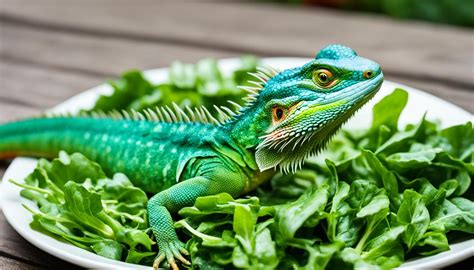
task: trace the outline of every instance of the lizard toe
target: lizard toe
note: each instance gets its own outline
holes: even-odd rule
[[[179,270],[179,268],[174,260],[170,263],[170,268],[173,270]]]
[[[180,242],[176,243],[173,243],[173,247],[172,250],[174,257],[180,261],[184,264],[188,265],[192,264],[186,259],[185,259],[181,253],[185,254],[183,255],[188,255],[183,253],[183,250],[187,252],[185,253],[188,253],[184,247],[183,248],[184,244]]]
[[[165,258],[164,254],[158,254],[154,261],[153,265],[153,269],[156,270],[158,270],[161,263],[164,259]]]
[[[153,265],[154,270],[158,268],[165,260],[167,263],[167,265],[170,269],[177,270],[179,269],[176,260],[177,260],[186,265],[192,264],[185,258],[184,258],[183,254],[185,255],[189,254],[184,247],[185,245],[178,240],[173,241],[161,243],[159,245],[159,251]]]

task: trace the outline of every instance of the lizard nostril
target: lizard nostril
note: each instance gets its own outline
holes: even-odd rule
[[[369,69],[370,70],[365,70],[363,74],[363,76],[365,79],[369,79],[373,77],[375,73],[371,70]]]

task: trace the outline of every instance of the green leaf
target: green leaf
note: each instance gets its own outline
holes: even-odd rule
[[[91,246],[91,247],[95,252],[97,254],[104,257],[116,260],[120,260],[122,255],[122,248],[121,244],[117,242],[112,240],[105,239],[102,241],[98,242]]]
[[[331,208],[330,213],[335,213],[337,210],[340,203],[346,199],[349,195],[350,187],[347,183],[343,182],[340,182],[338,186],[337,190],[333,198]]]
[[[397,241],[398,237],[405,231],[405,226],[398,226],[389,230],[377,237],[371,240],[368,244],[366,249],[367,251],[361,256],[366,259],[373,258],[384,255],[392,251],[393,248],[399,244]]]
[[[309,254],[307,261],[305,265],[300,268],[303,269],[325,269],[335,254],[343,249],[344,243],[337,241],[336,242],[327,244],[316,245],[312,245],[307,242],[301,242],[296,245],[294,244],[292,245],[304,250]]]
[[[233,228],[237,235],[240,242],[247,253],[250,253],[253,249],[253,245],[252,241],[254,236],[254,229],[256,222],[256,214],[252,213],[250,207],[246,205],[237,205],[235,208],[234,217]]]
[[[146,228],[148,225],[146,221],[146,207],[148,199],[146,193],[142,190],[133,186],[129,179],[124,174],[118,173],[113,176],[113,179],[104,178],[99,180],[93,189],[102,194],[101,195],[101,199],[109,203],[104,203],[104,211],[115,219],[121,222],[125,225],[132,227]]]
[[[347,200],[339,204],[338,211],[338,215],[336,229],[336,235],[335,239],[346,243],[347,246],[351,246],[355,245],[361,236],[362,231],[366,222],[365,219],[359,219],[355,216],[358,212],[371,202],[374,197],[384,194],[384,192],[376,186],[376,184],[367,180],[356,180],[351,184],[349,194]],[[365,242],[372,232],[372,228],[368,228],[365,233],[365,240],[358,244],[360,250],[365,244]],[[371,227],[375,226],[378,221],[387,213],[384,210],[379,217],[379,214],[375,219],[371,220]]]
[[[59,188],[62,188],[65,183],[69,181],[73,181],[79,183],[81,183],[88,179],[95,181],[106,177],[100,166],[96,163],[89,160],[83,155],[79,153],[75,153],[69,156],[66,152],[60,151],[59,157],[50,162],[43,160],[39,163],[34,173],[27,177],[26,182],[31,184],[34,180],[44,183],[39,186],[46,186],[46,181],[50,180],[53,184]]]
[[[449,245],[448,240],[445,233],[437,231],[430,231],[425,233],[418,243],[416,247],[417,253],[423,256],[430,256],[439,253],[443,251],[449,250]]]
[[[131,249],[135,249],[138,245],[140,245],[144,247],[146,251],[151,251],[152,247],[152,245],[156,242],[153,242],[150,238],[144,231],[133,228],[129,228],[125,227],[120,229],[121,230],[117,232],[116,239],[122,243],[124,243],[128,245]]]
[[[455,191],[453,195],[456,196],[460,196],[464,194],[469,188],[471,184],[471,177],[470,177],[468,172],[464,171],[459,171],[456,177],[456,181],[458,182],[458,187]]]
[[[412,170],[415,170],[426,167],[432,163],[436,156],[440,151],[439,149],[430,149],[414,152],[403,152],[395,153],[387,157],[386,160],[390,168],[399,172],[404,172]]]
[[[371,237],[376,229],[378,224],[386,217],[389,211],[389,201],[388,197],[384,194],[380,194],[372,198],[370,202],[359,210],[356,215],[357,218],[366,218],[366,226],[365,231],[355,249],[360,252],[365,248],[367,242]]]
[[[387,169],[373,153],[365,150],[360,153],[366,158],[368,165],[378,177],[376,178],[381,179],[383,186],[387,192],[391,201],[394,203],[395,207],[399,206],[400,200],[398,190],[398,185],[396,177],[393,172]]]
[[[374,153],[377,155],[383,154],[385,155],[389,155],[394,153],[408,151],[412,143],[419,138],[423,136],[429,124],[429,123],[425,118],[425,116],[423,116],[420,122],[416,125],[404,131],[400,131],[395,133],[386,141],[382,145],[376,149]]]
[[[400,224],[405,226],[405,230],[402,236],[403,241],[408,247],[410,249],[417,244],[417,243],[423,236],[428,228],[430,222],[430,218],[428,210],[425,205],[424,201],[423,196],[414,191],[410,190],[405,190],[403,194],[403,200],[397,213],[397,219]]]
[[[317,190],[310,190],[304,194],[296,201],[282,206],[278,209],[275,217],[279,231],[283,238],[286,239],[293,238],[296,232],[310,216],[323,211],[328,199],[328,193],[327,189],[322,188]]]
[[[65,206],[71,213],[71,217],[77,222],[90,229],[95,233],[109,239],[113,239],[115,234],[113,229],[99,218],[98,215],[103,210],[101,201],[100,194],[86,190],[82,185],[70,181],[64,185],[65,199]]]
[[[99,97],[94,106],[91,110],[95,111],[99,111],[108,112],[115,109],[119,110],[127,108],[134,100],[143,96],[149,94],[153,91],[154,87],[148,80],[146,80],[141,72],[137,70],[131,70],[121,75],[121,78],[118,80],[109,82],[113,89],[112,95],[103,95]]]
[[[459,185],[459,182],[455,179],[449,179],[451,180],[447,180],[440,184],[440,189],[444,189],[446,192],[445,198],[446,197],[450,197],[457,189]]]
[[[221,205],[227,203],[234,200],[230,194],[226,193],[220,193],[220,194],[203,197],[200,197],[196,200],[195,205],[196,208],[202,211],[210,210],[214,210],[218,209],[220,204]]]
[[[440,132],[441,136],[446,139],[450,147],[446,150],[455,157],[463,160],[469,156],[474,150],[474,129],[471,122],[465,123],[467,124],[454,126],[445,129]]]
[[[237,247],[233,249],[232,260],[233,258],[233,264],[235,267],[242,268],[248,268],[250,267],[248,255],[246,254],[241,246],[237,246]]]
[[[255,240],[255,255],[258,259],[259,268],[273,268],[277,266],[279,262],[279,258],[278,258],[276,249],[276,245],[271,236],[271,232],[267,227],[258,233]]]
[[[35,213],[32,228],[47,233],[53,237],[67,241],[77,246],[94,252],[105,257],[119,260],[124,259],[123,254],[127,254],[126,261],[137,262],[144,258],[151,257],[150,253],[141,249],[151,250],[154,243],[146,233],[136,228],[147,228],[146,209],[147,196],[143,191],[133,186],[126,176],[122,174],[116,174],[113,179],[106,178],[100,166],[77,153],[70,155],[60,151],[59,157],[50,162],[45,160],[39,162],[34,172],[27,177],[28,184],[23,185],[21,195],[38,203],[40,212],[30,211]]]
[[[186,64],[178,61],[174,61],[171,65],[169,69],[169,81],[179,89],[187,89],[192,88],[196,85],[197,76],[194,65],[190,64]]]
[[[439,190],[434,187],[427,179],[423,178],[419,178],[409,182],[402,183],[405,185],[405,188],[410,188],[416,191],[424,196],[424,200],[426,205],[430,205],[434,203],[436,203],[441,200],[441,201],[444,200],[446,193],[444,190]]]
[[[408,94],[404,89],[396,88],[391,94],[386,96],[373,107],[373,120],[371,129],[373,130],[377,128],[382,125],[384,125],[390,129],[392,133],[398,129],[398,120],[401,113],[405,107],[408,100]]]
[[[335,194],[332,200],[332,204],[330,209],[330,213],[327,215],[328,231],[328,237],[331,241],[335,241],[336,240],[336,236],[337,220],[338,219],[340,214],[338,210],[340,203],[346,199],[349,195],[350,186],[347,183],[343,182],[339,182],[339,184]]]
[[[135,70],[126,72],[117,80],[109,82],[114,91],[109,95],[102,95],[90,111],[101,111],[108,112],[114,110],[136,110],[138,111],[157,106],[162,106],[169,105],[173,102],[183,107],[185,106],[196,107],[203,105],[209,108],[222,105],[228,105],[227,100],[233,100],[238,103],[242,103],[241,98],[246,94],[236,86],[241,85],[248,85],[248,80],[251,76],[246,73],[256,71],[256,67],[258,63],[258,59],[251,56],[241,57],[241,65],[229,75],[224,75],[220,70],[215,59],[204,59],[195,64],[187,64],[180,62],[174,62],[169,69],[168,80],[167,82],[155,85],[146,78],[142,72]]]
[[[461,231],[473,234],[474,232],[474,204],[471,200],[464,198],[458,197],[450,200],[445,199],[442,203],[436,206],[431,214],[432,218],[429,227],[430,229],[439,231],[446,232],[453,230]]]
[[[196,66],[197,78],[197,82],[196,82],[198,94],[199,93],[204,96],[211,96],[215,95],[220,91],[221,91],[225,88],[222,75],[219,70],[217,65],[217,61],[214,59],[205,59],[198,62]]]
[[[153,258],[157,255],[156,254],[155,252],[143,251],[139,251],[135,249],[130,249],[125,260],[125,262],[130,263],[139,264],[143,259],[148,258]]]
[[[388,210],[389,206],[389,200],[387,196],[385,195],[378,195],[371,200],[369,204],[366,205],[357,212],[356,216],[357,218],[361,218],[374,215],[379,213],[384,210]]]

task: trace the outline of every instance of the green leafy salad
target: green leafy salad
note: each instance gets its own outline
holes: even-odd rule
[[[373,107],[373,119],[371,127],[365,130],[342,130],[330,142],[325,151],[307,161],[301,170],[294,174],[287,175],[279,174],[250,194],[236,199],[225,193],[198,198],[193,206],[181,209],[174,218],[179,237],[186,242],[194,269],[226,269],[239,268],[262,269],[386,269],[398,266],[408,259],[431,255],[448,250],[450,243],[474,238],[474,191],[471,181],[474,174],[474,131],[471,123],[441,129],[439,123],[429,121],[420,114],[420,122],[398,129],[398,119],[408,100],[408,93],[401,89],[396,89]],[[146,203],[149,195],[133,185],[125,174],[105,175],[98,164],[89,160],[80,153],[69,154],[62,152],[52,162],[41,158],[34,172],[27,177],[23,183],[13,182],[22,187],[21,195],[37,204],[38,211],[24,205],[33,215],[32,228],[107,258],[151,266],[158,250],[147,224]],[[120,79],[111,83],[114,89],[112,96],[100,98],[93,110],[133,109],[138,110],[175,101],[181,105],[203,105],[224,104],[228,98],[238,103],[244,94],[235,86],[247,81],[246,72],[256,70],[257,58],[244,57],[240,68],[230,75],[222,75],[215,60],[204,60],[195,65],[176,63],[172,65],[168,83],[153,85],[138,71],[128,72]]]

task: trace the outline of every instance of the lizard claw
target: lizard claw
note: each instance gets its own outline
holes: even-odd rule
[[[188,256],[189,254],[189,253],[184,247],[180,249],[180,252],[185,255]]]
[[[192,264],[188,260],[184,258],[182,254],[189,255],[188,251],[184,248],[184,244],[178,240],[170,242],[165,242],[158,245],[159,251],[157,256],[153,264],[153,270],[157,270],[162,262],[163,262],[165,258],[168,263],[170,268],[174,270],[179,270],[175,258],[184,264],[188,265]]]
[[[166,257],[162,254],[160,255],[158,255],[155,260],[153,264],[153,268],[154,270],[158,270],[159,268],[159,266],[164,259]]]

